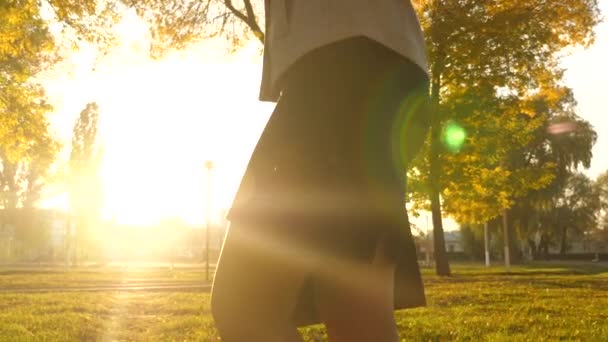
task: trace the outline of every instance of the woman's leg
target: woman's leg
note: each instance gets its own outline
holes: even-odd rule
[[[231,225],[221,253],[217,271],[214,278],[211,302],[211,311],[222,341],[226,342],[249,341],[289,342],[302,340],[292,319],[298,295],[306,277],[306,265],[290,260],[289,249],[286,241],[264,229],[251,229],[238,223]]]
[[[394,288],[395,263],[387,257],[383,243],[379,243],[373,260],[369,263],[361,262],[350,267],[358,277],[348,282],[339,280],[340,277],[323,277],[319,280],[316,290],[317,306],[320,316],[327,328],[330,342],[353,342],[382,341],[391,342],[400,340],[398,334],[394,317]]]

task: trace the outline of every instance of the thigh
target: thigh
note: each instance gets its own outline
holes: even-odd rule
[[[320,276],[316,284],[316,303],[320,317],[327,327],[329,337],[331,341],[396,341],[398,337],[393,314],[394,306],[394,287],[395,265],[391,258],[387,256],[383,243],[379,241],[373,260],[366,262],[357,262],[342,270],[336,270],[336,275]],[[347,272],[348,276],[344,277]]]
[[[262,229],[258,227],[247,227],[237,223],[230,226],[223,246],[214,280],[212,294],[212,305],[229,312],[236,316],[242,316],[254,322],[265,320],[270,324],[292,324],[290,320],[293,314],[299,292],[309,269],[308,265],[294,260],[291,250],[286,244],[285,239],[272,233],[271,229]]]

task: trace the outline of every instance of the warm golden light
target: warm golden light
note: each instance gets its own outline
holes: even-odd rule
[[[124,34],[122,44],[106,57],[94,63],[94,54],[86,48],[71,58],[70,73],[57,73],[48,85],[50,97],[54,99],[57,113],[51,118],[65,145],[64,158],[69,158],[71,131],[77,115],[87,102],[96,101],[100,108],[99,132],[104,154],[101,172],[105,199],[103,211],[105,218],[128,224],[152,224],[166,217],[179,217],[189,223],[197,224],[205,222],[206,160],[213,160],[211,211],[213,221],[219,220],[222,210],[230,205],[252,151],[274,105],[261,103],[257,99],[260,75],[261,59],[258,42],[253,42],[234,55],[228,54],[227,46],[216,41],[210,41],[196,45],[186,51],[171,53],[161,60],[150,60],[142,36],[146,31]]]

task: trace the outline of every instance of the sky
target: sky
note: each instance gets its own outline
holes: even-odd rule
[[[227,46],[222,41],[211,41],[196,45],[185,51],[171,53],[161,60],[153,61],[148,58],[148,43],[145,26],[132,22],[125,26],[120,46],[101,59],[96,59],[94,49],[84,48],[46,76],[45,86],[55,108],[50,117],[53,128],[65,147],[61,158],[67,160],[73,127],[80,112],[88,102],[95,101],[100,105],[100,135],[104,156],[101,175],[105,184],[105,201],[104,216],[128,224],[153,224],[164,218],[180,217],[191,223],[202,223],[205,219],[207,180],[208,175],[204,165],[207,160],[215,162],[211,174],[211,191],[213,219],[218,220],[222,209],[229,207],[251,153],[273,109],[273,104],[258,102],[257,97],[260,78],[260,47],[253,42],[235,54],[228,54]],[[60,183],[47,187],[42,207],[67,207],[67,197]]]
[[[608,77],[608,69],[606,65],[608,58],[608,22],[604,22],[596,27],[596,40],[593,46],[587,49],[578,48],[573,51],[571,55],[565,58],[562,65],[566,69],[565,78],[565,83],[573,89],[575,98],[578,102],[577,113],[592,124],[598,134],[598,140],[593,150],[593,158],[591,168],[585,172],[594,179],[603,172],[608,171],[608,116],[606,103],[608,99],[604,84]],[[603,15],[608,14],[608,0],[599,0],[599,6]]]
[[[219,40],[200,42],[183,51],[170,53],[164,58],[154,61],[149,59],[147,47],[149,36],[144,25],[131,17],[118,27],[121,38],[120,44],[104,57],[98,58],[94,50],[86,47],[73,54],[61,65],[44,76],[44,83],[55,110],[50,116],[53,130],[65,146],[59,164],[66,164],[73,127],[80,112],[88,102],[96,101],[100,107],[100,137],[104,151],[102,171],[105,193],[104,217],[128,224],[153,224],[164,218],[179,217],[194,225],[205,221],[206,193],[210,190],[213,221],[222,217],[222,210],[229,207],[253,149],[273,109],[274,104],[258,102],[258,95],[262,61],[259,42],[254,41],[231,55],[225,43]],[[593,47],[587,49],[577,48],[563,62],[566,84],[573,88],[578,105],[578,114],[593,125],[599,135],[591,167],[586,173],[593,178],[608,169],[608,119],[604,113],[606,96],[600,82],[608,79],[608,71],[604,65],[608,58],[608,23],[597,26],[597,38]],[[52,184],[44,190],[42,207],[67,207],[67,196],[60,184]],[[214,161],[214,167],[209,175],[204,166],[206,160]],[[601,11],[608,14],[608,0],[600,0]],[[454,229],[456,224],[448,218],[445,223],[447,230]],[[426,226],[424,215],[416,221],[422,227]],[[211,177],[211,188],[207,188],[207,177]]]

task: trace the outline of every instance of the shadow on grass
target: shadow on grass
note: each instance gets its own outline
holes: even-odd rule
[[[576,262],[530,262],[514,265],[512,265],[511,270],[507,271],[503,266],[498,265],[494,265],[490,267],[486,267],[482,264],[460,264],[456,263],[452,264],[452,269],[454,274],[468,275],[480,277],[494,275],[535,276],[566,275],[593,275],[597,274],[608,273],[608,263]],[[431,271],[427,268],[427,275]]]
[[[433,270],[427,268],[423,270],[423,278],[427,286],[458,284],[490,283],[494,284],[509,283],[516,285],[532,286],[536,288],[562,288],[566,289],[591,288],[600,291],[608,291],[608,264],[557,263],[553,264],[546,263],[514,265],[508,273],[503,267],[494,266],[487,268],[481,264],[452,264],[452,277],[440,277],[434,274]]]
[[[595,279],[591,279],[587,278],[583,279],[566,279],[562,278],[558,279],[550,279],[526,278],[524,279],[508,279],[509,282],[516,284],[521,284],[530,285],[536,288],[540,288],[547,289],[545,288],[568,289],[592,289],[598,291],[608,291],[608,282],[604,279],[599,278]]]

